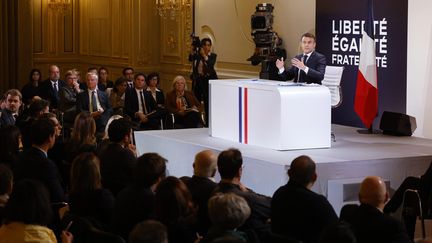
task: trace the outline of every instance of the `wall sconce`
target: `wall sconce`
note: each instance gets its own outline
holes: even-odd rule
[[[175,19],[176,15],[177,15],[185,9],[190,8],[191,4],[191,0],[155,0],[156,2],[156,9],[158,10],[158,14],[162,17],[166,19],[168,16],[172,19]]]
[[[56,13],[60,14],[65,15],[70,11],[72,5],[71,1],[73,0],[48,0],[48,7]]]

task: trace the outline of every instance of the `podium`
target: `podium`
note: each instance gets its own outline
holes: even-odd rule
[[[256,79],[246,79],[244,80],[210,80],[209,128],[210,136],[246,144],[259,146],[277,150],[313,149],[318,148],[329,148],[331,144],[331,100],[330,93],[327,87],[313,84],[299,84],[291,82],[284,82]]]

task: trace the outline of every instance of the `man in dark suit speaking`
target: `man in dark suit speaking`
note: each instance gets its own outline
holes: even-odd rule
[[[326,60],[325,56],[315,51],[316,42],[316,38],[313,34],[309,33],[304,33],[301,38],[301,46],[303,53],[298,55],[294,57],[291,61],[292,66],[286,71],[284,67],[284,62],[283,58],[276,60],[276,66],[279,70],[279,74],[282,80],[289,80],[293,79],[294,82],[311,83],[321,84],[322,79],[323,81],[326,65]]]

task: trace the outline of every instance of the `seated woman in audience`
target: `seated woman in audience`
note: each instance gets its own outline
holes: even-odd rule
[[[21,142],[21,134],[19,128],[15,126],[8,126],[0,128],[0,163],[6,165],[13,170],[19,161],[21,151],[20,150],[22,145]]]
[[[159,74],[157,73],[150,73],[146,79],[147,89],[145,89],[151,93],[153,98],[157,105],[157,107],[164,108],[165,106],[165,98],[164,94],[162,90],[158,88],[159,80]]]
[[[0,243],[14,243],[35,242],[56,243],[57,241],[54,232],[46,226],[52,218],[53,213],[50,204],[48,192],[44,186],[38,181],[24,179],[15,184],[13,191],[7,204],[5,210],[5,223],[0,229]],[[62,232],[62,242],[72,242],[72,235],[67,232]]]
[[[127,87],[127,79],[123,78],[118,78],[120,79],[117,79],[113,88],[111,92],[110,93],[109,100],[113,110],[113,114],[115,114],[123,116],[124,104],[125,98],[125,94]]]
[[[82,153],[76,157],[72,164],[70,186],[71,184],[69,200],[70,213],[76,216],[84,217],[91,220],[93,223],[97,223],[101,228],[99,229],[106,230],[110,223],[115,201],[114,197],[109,190],[102,188],[100,169],[100,162],[96,155],[92,153]]]
[[[113,81],[109,80],[108,77],[108,69],[104,67],[100,67],[98,71],[98,88],[99,88],[103,91],[104,91],[108,88],[113,88],[114,84]]]
[[[249,235],[236,229],[241,226],[251,214],[251,210],[245,199],[233,193],[228,193],[220,194],[222,193],[212,196],[208,203],[208,210],[209,216],[213,224],[205,238],[200,242],[205,243],[209,243],[216,239],[227,236],[231,236],[249,243],[254,242],[260,242],[255,234]]]
[[[59,93],[59,100],[58,109],[65,114],[63,114],[63,118],[64,122],[69,123],[73,123],[75,117],[77,113],[76,110],[76,102],[77,94],[81,92],[78,81],[79,79],[79,72],[73,69],[66,72],[65,77],[66,86],[60,88]]]
[[[194,242],[196,238],[196,232],[192,227],[196,222],[196,211],[194,207],[191,194],[185,184],[178,178],[170,176],[160,182],[155,193],[155,207],[156,219],[163,223],[167,227],[169,243],[185,243]]]
[[[24,85],[21,90],[23,101],[26,105],[29,105],[33,99],[40,99],[38,92],[39,92],[39,85],[42,81],[42,77],[41,72],[39,69],[32,69],[30,72],[29,78],[29,82]]]
[[[66,152],[65,158],[66,162],[72,162],[79,153],[86,152],[95,152],[97,148],[96,133],[96,125],[94,120],[89,112],[81,112],[76,116],[73,128],[71,133],[71,137],[67,143],[65,148]]]
[[[176,125],[179,125],[185,128],[195,128],[199,126],[200,122],[200,114],[199,110],[200,104],[199,102],[193,93],[187,90],[185,77],[181,76],[178,76],[174,78],[172,85],[173,90],[167,93],[166,102],[166,107],[168,111],[174,115]]]

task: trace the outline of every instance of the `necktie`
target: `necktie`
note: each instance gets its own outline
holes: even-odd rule
[[[307,58],[308,60],[308,55],[304,55],[303,58],[303,62],[306,66]]]
[[[97,107],[97,103],[96,98],[95,91],[92,91],[91,96],[90,112],[94,112],[98,110]]]
[[[58,90],[57,82],[54,82],[53,87],[55,92],[56,92],[57,94]]]
[[[146,106],[145,104],[144,97],[142,89],[140,92],[140,96],[142,108],[142,112],[145,114],[147,114]]]

